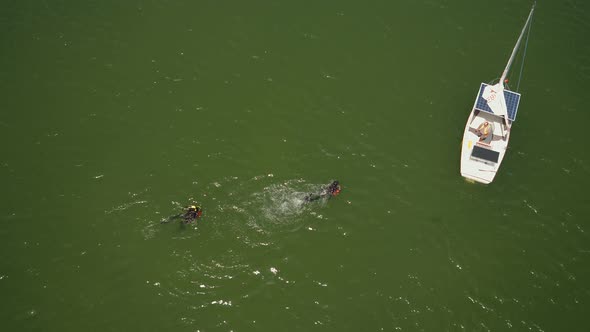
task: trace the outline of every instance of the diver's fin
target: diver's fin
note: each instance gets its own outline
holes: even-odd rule
[[[179,218],[184,215],[182,214],[182,212],[181,214],[174,215],[169,217],[166,219],[161,221],[161,224],[170,222]]]

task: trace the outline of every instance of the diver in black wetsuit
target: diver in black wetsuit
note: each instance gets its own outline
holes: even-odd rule
[[[186,207],[186,211],[182,216],[183,218],[185,223],[190,223],[194,221],[202,215],[202,208],[198,205],[192,205],[187,208]]]
[[[186,207],[184,212],[173,216],[161,222],[162,223],[166,223],[177,219],[182,218],[184,223],[187,224],[194,222],[197,218],[201,217],[202,213],[202,209],[200,205],[191,205],[187,207]]]
[[[321,199],[325,197],[330,198],[339,194],[341,190],[341,188],[339,184],[339,181],[335,180],[327,186],[322,188],[320,192],[316,193],[311,193],[305,196],[304,199],[305,202],[310,202],[315,201]]]

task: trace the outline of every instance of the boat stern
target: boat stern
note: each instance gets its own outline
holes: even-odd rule
[[[461,158],[461,166],[460,171],[462,176],[466,179],[480,183],[487,184],[491,183],[496,175],[497,167],[499,163],[499,153],[493,150],[481,146],[477,144],[477,140],[468,137],[463,139]]]

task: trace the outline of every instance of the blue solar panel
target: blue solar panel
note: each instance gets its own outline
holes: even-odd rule
[[[507,108],[508,116],[511,121],[515,121],[519,104],[520,98],[521,95],[512,91],[504,90],[504,95],[506,103]],[[494,114],[494,113],[487,104],[487,102],[482,96],[484,90],[487,85],[488,84],[482,83],[479,92],[475,108],[478,110]]]

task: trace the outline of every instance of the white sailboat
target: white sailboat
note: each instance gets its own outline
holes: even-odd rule
[[[504,86],[505,80],[518,49],[523,36],[531,21],[535,6],[534,4],[506,66],[498,83],[493,85],[481,83],[475,102],[465,127],[462,144],[461,157],[461,175],[467,179],[486,184],[492,182],[504,157],[508,145],[512,123],[515,121],[521,94],[509,90]]]

